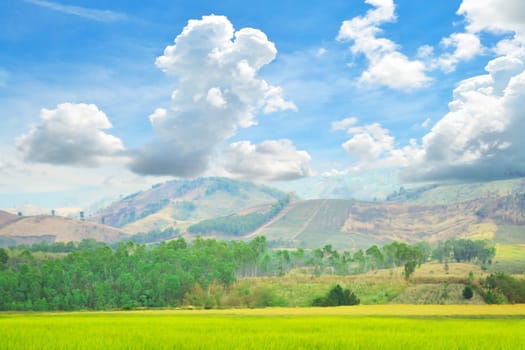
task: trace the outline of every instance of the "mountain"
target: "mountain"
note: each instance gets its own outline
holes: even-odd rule
[[[431,243],[456,237],[492,238],[504,235],[515,237],[525,222],[524,180],[510,180],[479,184],[429,184],[391,192],[388,202],[363,201],[352,199],[304,199],[291,195],[284,205],[276,205],[287,197],[283,192],[267,187],[248,182],[219,178],[203,178],[190,181],[170,181],[128,196],[97,213],[91,220],[117,227],[128,233],[146,232],[157,229],[178,228],[184,236],[190,239],[198,235],[223,239],[248,239],[263,235],[275,246],[312,248],[330,244],[338,248],[365,248],[373,244],[379,245],[396,240],[410,242],[425,240]],[[343,188],[347,181],[334,179]]]
[[[118,200],[84,221],[52,216],[19,217],[0,211],[0,239],[26,243],[39,240],[58,241],[79,241],[87,237],[111,243],[135,233],[153,231],[160,234],[165,229],[174,229],[190,240],[198,236],[246,240],[265,235],[273,247],[296,247],[315,248],[330,244],[337,248],[351,249],[366,248],[373,244],[382,244],[393,241],[417,242],[423,240],[431,242],[461,237],[490,238],[505,244],[525,244],[525,181],[521,179],[478,184],[427,184],[393,191],[386,202],[345,199],[303,199],[269,187],[243,181],[211,177],[184,181],[169,181]]]
[[[17,219],[18,218],[17,216],[12,214],[5,211],[0,210],[0,227],[2,227],[10,222],[11,222]]]
[[[470,200],[491,197],[501,197],[519,193],[525,193],[525,178],[502,180],[497,181],[473,183],[453,183],[429,184],[408,188],[401,186],[386,197],[386,201],[402,202],[406,202],[422,204],[446,204],[462,202]]]
[[[454,183],[418,183],[406,184],[400,183],[397,169],[381,169],[379,170],[370,170],[353,174],[321,175],[285,182],[275,182],[273,186],[287,193],[293,193],[304,199],[353,199],[365,201],[380,201],[411,202],[421,204],[445,204],[461,202],[491,196],[504,196],[512,194],[525,192],[525,178],[486,182]]]
[[[328,199],[292,201],[269,221],[247,234],[230,234],[230,238],[239,239],[249,239],[263,234],[273,246],[314,248],[330,244],[337,248],[366,248],[373,244],[381,245],[388,242],[399,241],[414,243],[422,240],[432,243],[452,238],[494,238],[503,239],[510,232],[517,241],[525,242],[525,193],[501,197],[489,197],[451,204],[425,205],[410,203],[388,203],[368,202],[352,200]],[[216,220],[217,225],[213,227],[213,221],[207,220],[208,235],[225,238],[229,232],[224,231],[223,220]],[[225,218],[238,224],[245,217],[246,224],[251,223],[247,214],[239,214]]]
[[[116,242],[128,236],[122,232],[114,228],[91,222],[56,216],[31,216],[27,217],[15,217],[16,219],[8,222],[0,227],[0,245],[27,244],[44,241],[51,242],[58,242],[81,241],[82,239],[89,238],[104,242]]]
[[[25,216],[31,216],[52,215],[53,210],[57,216],[62,216],[74,218],[79,218],[79,213],[83,209],[76,207],[53,208],[53,209],[41,207],[34,205],[30,204],[26,204],[15,208],[6,208],[5,211],[15,215],[21,212]]]
[[[366,201],[382,201],[390,194],[399,189],[402,185],[399,179],[397,169],[377,169],[354,173],[331,175],[327,174],[298,179],[293,181],[279,182],[272,183],[272,186],[288,193],[292,192],[304,199],[354,199]],[[412,185],[408,187],[419,187],[419,185]]]
[[[126,232],[131,233],[145,232],[156,229],[163,229],[169,227],[185,228],[191,224],[205,219],[229,215],[245,209],[274,202],[286,196],[283,192],[269,187],[248,182],[212,177],[186,181],[171,181],[153,186],[151,189],[135,193],[115,202],[93,215],[90,220],[103,224],[120,228]]]

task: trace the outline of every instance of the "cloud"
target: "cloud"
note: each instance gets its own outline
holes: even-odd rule
[[[322,47],[318,49],[315,55],[316,57],[320,57],[326,54],[327,52],[327,50],[323,47]]]
[[[47,1],[41,0],[25,0],[25,2],[33,4],[38,6],[43,7],[56,11],[71,15],[73,15],[87,19],[102,22],[113,22],[127,20],[130,18],[126,14],[115,12],[107,10],[102,10],[83,7],[78,6],[64,5],[54,2]]]
[[[331,130],[334,131],[345,130],[349,127],[356,124],[359,120],[355,117],[350,117],[339,121],[336,121],[332,122],[331,126]]]
[[[384,128],[378,123],[374,123],[368,125],[351,127],[346,130],[347,134],[352,137],[342,144],[342,148],[352,156],[357,161],[357,165],[353,166],[354,170],[369,168],[396,167],[407,166],[417,156],[418,150],[414,140],[407,146],[400,148],[396,148],[395,138],[390,134],[389,130]]]
[[[382,32],[378,25],[396,21],[395,10],[395,3],[391,0],[365,0],[366,3],[372,5],[375,9],[368,10],[365,16],[358,16],[343,22],[339,30],[338,40],[342,41],[351,40],[353,44],[350,49],[354,55],[363,54],[367,59],[369,64],[368,69],[363,72],[358,81],[363,84],[382,85],[394,89],[407,89],[420,88],[431,80],[425,73],[425,64],[418,60],[411,60],[406,56],[398,51],[398,45],[393,41],[378,36]]]
[[[206,170],[217,147],[236,133],[238,128],[246,128],[257,124],[256,115],[260,113],[264,114],[285,110],[297,110],[292,102],[285,100],[281,87],[273,86],[257,76],[259,70],[274,60],[277,52],[275,46],[262,31],[247,27],[236,32],[226,16],[203,16],[201,20],[190,20],[175,40],[175,44],[165,48],[163,55],[157,58],[156,65],[166,73],[175,77],[177,82],[176,90],[172,94],[172,106],[168,109],[159,108],[149,118],[155,133],[155,139],[137,151],[130,168],[137,173],[144,174],[183,176],[197,176]]]
[[[471,32],[480,32],[484,31],[496,33],[510,33],[514,32],[522,37],[525,32],[525,3],[521,0],[463,0],[457,12],[458,15],[463,15],[466,19],[468,23],[467,30]]]
[[[309,165],[311,159],[308,153],[302,149],[298,151],[290,140],[285,139],[281,140],[268,140],[256,145],[248,141],[241,141],[232,143],[224,153],[224,169],[233,177],[253,180],[268,181],[293,180],[299,178],[310,176],[312,172]]]
[[[432,129],[422,140],[424,157],[404,172],[405,178],[413,180],[445,180],[450,179],[473,180],[492,180],[525,175],[525,155],[523,151],[525,143],[522,133],[525,128],[525,57],[515,57],[503,56],[492,60],[486,65],[487,74],[464,80],[454,89],[453,100],[449,105],[450,110]]]
[[[525,24],[523,20],[525,13],[525,6],[522,0],[511,0],[507,1],[499,0],[463,0],[457,12],[458,15],[466,17],[466,25],[465,32],[461,33],[454,33],[449,36],[442,39],[440,44],[445,50],[451,48],[455,50],[451,52],[446,52],[437,57],[434,57],[433,47],[426,45],[419,48],[418,57],[425,61],[428,69],[439,69],[446,73],[454,72],[457,65],[462,61],[467,61],[472,59],[478,55],[488,51],[481,43],[479,33],[484,32],[489,32],[497,34],[515,33],[515,38],[502,40],[497,46],[494,51],[499,54],[503,54],[501,50],[516,49],[516,41],[523,43],[525,31]]]
[[[101,131],[111,128],[112,126],[104,112],[100,111],[96,105],[90,104],[80,104],[64,103],[58,105],[56,109],[42,109],[40,115],[40,123],[31,127],[30,131],[16,139],[17,149],[22,152],[26,160],[36,162],[60,165],[95,166],[107,159],[115,156],[125,151],[121,139]]]
[[[525,7],[521,1],[508,1],[511,11],[500,1],[476,1],[464,0],[457,13],[464,15],[467,21],[467,33],[454,33],[442,41],[443,45],[456,48],[452,53],[442,55],[438,62],[443,70],[453,70],[460,61],[470,59],[484,50],[479,40],[482,32],[505,33],[505,37],[496,44],[492,50],[498,56],[490,60],[485,67],[486,73],[463,80],[455,87],[448,111],[419,142],[412,140],[404,147],[398,147],[389,130],[375,124],[348,128],[347,133],[352,137],[341,146],[358,161],[355,168],[389,167],[393,166],[404,167],[401,174],[405,181],[437,181],[448,180],[483,181],[525,176],[525,139],[522,134],[525,127],[525,52],[523,37],[525,26],[517,19],[516,12],[522,17]],[[419,57],[429,59],[434,55],[432,46],[424,46],[419,49]],[[428,118],[421,126],[431,126]],[[388,41],[382,47],[388,47]],[[509,38],[508,33],[515,35]]]
[[[445,72],[451,72],[455,70],[458,63],[462,61],[467,61],[472,59],[483,51],[483,47],[477,35],[470,33],[454,33],[449,36],[441,40],[441,45],[446,48],[455,48],[454,52],[450,53],[446,53],[437,58],[435,63],[439,68]]]
[[[404,178],[412,180],[445,180],[449,179],[472,180],[493,180],[521,176],[525,176],[525,140],[522,135],[525,128],[525,63],[524,41],[525,27],[523,20],[525,14],[525,6],[522,1],[506,1],[484,0],[478,1],[464,0],[457,13],[464,15],[467,21],[467,31],[472,32],[513,33],[515,37],[502,39],[495,47],[494,52],[500,56],[490,60],[485,67],[486,74],[475,76],[460,82],[453,92],[453,99],[449,104],[449,111],[422,139],[422,157],[404,171]]]
[[[366,125],[367,126],[348,128],[347,133],[352,136],[349,140],[345,142],[342,146],[347,152],[359,158],[361,162],[371,162],[377,160],[385,153],[391,150],[394,146],[394,139],[387,130],[382,127],[377,123]]]
[[[426,129],[431,125],[432,121],[430,118],[427,118],[421,125],[422,128]]]

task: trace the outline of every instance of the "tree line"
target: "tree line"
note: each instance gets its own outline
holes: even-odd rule
[[[29,249],[22,248],[0,249],[0,310],[91,310],[124,309],[143,307],[172,307],[179,306],[196,294],[210,296],[210,290],[217,287],[228,289],[238,278],[260,276],[283,275],[292,269],[301,268],[314,274],[353,274],[375,269],[398,266],[403,267],[407,280],[418,266],[432,257],[432,248],[426,243],[410,244],[394,242],[380,248],[374,245],[367,249],[354,252],[334,250],[331,245],[316,249],[274,250],[268,249],[265,237],[257,237],[251,241],[221,241],[198,238],[190,243],[180,238],[154,245],[137,244],[133,242],[122,242],[115,247],[92,240],[85,240],[79,243],[59,243],[44,245],[34,245]],[[320,304],[330,303],[321,299]],[[268,305],[262,302],[253,305]],[[36,253],[37,247],[44,248]],[[344,298],[352,296],[343,293]]]

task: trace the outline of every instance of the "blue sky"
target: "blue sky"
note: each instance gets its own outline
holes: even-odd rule
[[[237,1],[77,1],[11,0],[0,3],[0,103],[3,126],[0,130],[0,208],[32,203],[43,206],[80,206],[100,198],[124,194],[169,179],[214,175],[265,182],[288,181],[311,176],[341,176],[394,168],[400,170],[401,181],[485,181],[525,175],[524,137],[525,83],[524,63],[525,5],[519,0],[413,1],[409,0],[285,1],[255,1],[248,4]]]

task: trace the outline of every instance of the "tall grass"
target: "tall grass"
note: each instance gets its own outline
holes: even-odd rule
[[[0,314],[0,349],[477,349],[523,349],[525,345],[525,318],[525,306],[501,307],[478,306],[460,307],[427,306],[423,307],[394,305],[390,306],[369,306],[334,308],[241,310],[195,311],[162,311],[56,314]],[[461,315],[470,314],[457,318],[429,316],[434,315]],[[489,314],[501,316],[480,317]],[[509,314],[522,315],[508,318]],[[391,315],[381,317],[372,315]]]

